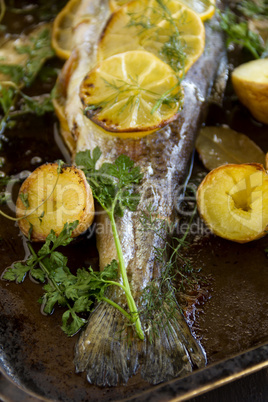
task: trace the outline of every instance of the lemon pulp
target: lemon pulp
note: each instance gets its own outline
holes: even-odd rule
[[[86,76],[81,85],[80,90],[80,94],[81,100],[84,106],[84,112],[91,120],[109,132],[123,133],[128,132],[149,132],[165,125],[175,119],[180,109],[182,96],[182,90],[177,77],[171,67],[149,52],[140,50],[136,51],[131,51],[115,55],[103,61]]]

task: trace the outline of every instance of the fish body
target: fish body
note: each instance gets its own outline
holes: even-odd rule
[[[113,161],[121,154],[127,155],[139,165],[144,175],[139,190],[141,199],[136,212],[125,211],[124,216],[115,220],[117,226],[132,294],[140,311],[146,311],[146,301],[142,296],[144,290],[154,281],[161,277],[164,263],[157,258],[157,249],[164,249],[168,234],[166,230],[160,225],[157,231],[145,231],[141,218],[149,205],[155,216],[168,222],[173,222],[176,211],[176,197],[178,186],[182,183],[193,148],[197,130],[204,119],[208,98],[219,67],[225,54],[221,34],[206,25],[206,47],[204,53],[189,71],[183,81],[184,95],[184,108],[177,120],[160,130],[140,139],[123,139],[106,134],[83,114],[79,93],[80,84],[96,61],[96,47],[99,36],[109,16],[109,9],[106,1],[95,4],[94,0],[82,0],[80,7],[91,7],[92,21],[78,26],[74,34],[76,46],[70,58],[64,67],[58,82],[58,90],[61,94],[66,125],[62,132],[73,154],[79,151],[92,150],[98,145],[102,153],[100,163]],[[112,306],[102,302],[98,304],[89,319],[87,327],[81,335],[76,347],[75,362],[77,371],[87,371],[88,382],[103,386],[114,386],[121,382],[126,383],[130,377],[139,371],[144,379],[153,384],[191,372],[194,367],[203,367],[206,362],[205,352],[192,335],[175,301],[170,305],[164,300],[158,304],[163,306],[164,316],[159,319],[160,311],[151,312],[151,320],[154,324],[154,333],[141,312],[141,320],[145,337],[143,341],[137,338],[121,313]],[[118,259],[109,221],[105,213],[100,210],[96,217],[97,225],[96,237],[101,269],[114,259]],[[115,286],[108,289],[108,297],[123,307],[127,308],[125,296],[120,288]]]

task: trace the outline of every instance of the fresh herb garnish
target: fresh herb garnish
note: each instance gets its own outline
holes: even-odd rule
[[[25,62],[19,65],[5,63],[5,59],[0,61],[0,72],[6,76],[6,81],[0,81],[0,87],[1,95],[0,103],[3,113],[0,123],[0,135],[6,128],[15,124],[15,118],[27,113],[33,113],[40,116],[45,113],[53,111],[52,100],[52,95],[44,95],[37,97],[30,97],[23,92],[21,88],[31,86],[38,74],[41,70],[46,60],[54,56],[54,52],[51,47],[51,29],[45,27],[42,29],[38,28],[36,35],[34,33],[24,40],[24,44],[15,47],[15,52],[26,55]]]
[[[106,98],[100,102],[89,106],[85,107],[84,112],[86,116],[91,117],[94,113],[94,112],[104,108],[109,107],[117,103],[119,100],[120,95],[124,94],[127,100],[124,104],[118,111],[119,114],[124,112],[128,108],[130,113],[133,108],[137,105],[140,105],[141,94],[144,93],[155,97],[159,97],[151,110],[151,114],[155,113],[163,104],[167,105],[171,108],[179,102],[182,103],[183,96],[178,81],[178,85],[168,90],[167,92],[160,96],[155,92],[139,86],[138,80],[128,75],[129,83],[121,79],[117,79],[112,81],[111,82],[103,78],[102,78],[107,88],[113,88],[114,94]],[[179,89],[176,93],[171,95],[175,88]]]
[[[144,31],[148,31],[148,34],[144,36],[145,38],[149,37],[157,42],[159,37],[167,34],[167,29],[165,25],[163,29],[160,25],[160,22],[165,21],[168,23],[169,36],[158,52],[163,61],[164,61],[171,66],[174,70],[182,75],[184,74],[185,61],[186,57],[185,50],[185,45],[181,37],[181,35],[177,26],[177,21],[173,18],[169,9],[163,0],[155,0],[160,8],[148,8],[143,14],[139,13],[129,13],[130,21],[127,26],[131,27],[134,26],[140,29],[139,30],[138,34],[141,38],[141,46]],[[183,15],[180,15],[181,21],[183,21]]]
[[[69,337],[78,332],[83,325],[88,321],[84,318],[79,316],[79,314],[87,313],[91,311],[95,300],[107,300],[104,294],[107,287],[114,283],[113,280],[117,278],[118,265],[114,259],[102,272],[94,272],[90,266],[88,269],[83,268],[77,270],[76,275],[72,274],[67,265],[68,260],[62,253],[57,250],[59,246],[66,246],[72,241],[71,234],[73,230],[77,227],[79,221],[69,224],[65,224],[64,228],[58,237],[51,231],[41,249],[36,253],[29,242],[28,247],[31,253],[26,261],[16,263],[5,271],[2,277],[3,279],[20,283],[25,279],[27,273],[34,279],[43,283],[47,282],[43,287],[44,293],[39,301],[42,305],[42,311],[47,314],[51,314],[56,304],[67,308],[62,317],[62,329]]]
[[[20,193],[20,195],[19,196],[25,208],[28,209],[29,207],[28,193]]]
[[[169,226],[166,221],[155,216],[152,208],[150,205],[148,210],[144,211],[141,216],[140,220],[142,224],[142,230],[148,232],[152,232],[163,241],[163,247],[155,247],[155,259],[161,263],[162,268],[162,272],[160,277],[153,280],[149,285],[144,288],[142,295],[142,304],[146,307],[141,313],[145,322],[147,327],[146,331],[150,341],[152,334],[157,335],[157,330],[159,322],[164,326],[168,326],[169,321],[177,309],[177,305],[175,296],[179,289],[173,285],[175,278],[179,276],[181,285],[180,289],[183,289],[184,281],[189,282],[189,278],[195,279],[192,265],[189,260],[180,253],[180,249],[187,247],[188,243],[186,240],[192,223],[196,213],[196,206],[193,211],[188,222],[186,230],[182,237],[173,236],[167,242],[167,233],[174,231]],[[183,269],[178,268],[180,263]],[[158,313],[156,318],[155,314],[156,310]]]
[[[268,17],[268,1],[266,0],[258,0],[258,2],[250,0],[244,0],[240,3],[238,3],[237,7],[240,12],[245,16],[251,18],[260,19],[264,19]]]
[[[129,317],[132,323],[135,323],[136,331],[140,339],[144,339],[144,337],[137,308],[131,292],[123,256],[122,248],[117,230],[115,219],[116,216],[122,217],[125,209],[135,211],[139,202],[140,195],[134,191],[134,187],[140,182],[143,176],[139,167],[134,167],[134,162],[128,157],[124,155],[120,155],[113,163],[103,163],[99,169],[96,169],[96,164],[102,154],[98,147],[93,150],[92,155],[90,151],[79,152],[76,156],[76,164],[80,166],[83,170],[91,187],[93,194],[95,198],[106,212],[111,223],[112,230],[118,257],[120,273],[123,281],[123,289],[125,293],[130,312]]]
[[[25,45],[17,46],[16,51],[20,54],[25,54],[28,56],[27,61],[23,70],[23,74],[22,81],[26,86],[30,86],[36,77],[37,74],[40,70],[46,60],[54,56],[55,53],[51,46],[51,30],[45,27],[38,35],[37,37],[29,37],[29,43]]]
[[[248,50],[252,55],[256,59],[260,58],[265,51],[266,50],[265,45],[261,37],[258,33],[252,31],[249,27],[248,21],[244,18],[237,15],[229,9],[227,9],[224,14],[218,11],[220,18],[220,26],[227,35],[227,48],[231,44],[235,44],[239,46]]]

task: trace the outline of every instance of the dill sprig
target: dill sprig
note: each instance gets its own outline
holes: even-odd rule
[[[139,110],[142,93],[145,93],[157,99],[156,100],[151,110],[151,114],[152,114],[159,110],[163,104],[171,108],[182,101],[182,93],[179,84],[170,89],[160,96],[155,92],[141,87],[138,82],[138,78],[135,78],[130,75],[128,75],[129,82],[122,79],[114,79],[110,81],[102,77],[106,87],[108,88],[112,88],[114,93],[101,101],[97,103],[91,104],[85,107],[84,112],[87,117],[91,117],[101,109],[111,107],[120,101],[120,98],[123,94],[126,101],[117,112],[119,114],[123,113],[128,108],[130,113],[136,105]],[[173,93],[176,88],[178,88],[177,92]]]
[[[173,18],[169,9],[166,5],[166,2],[162,0],[155,0],[160,8],[154,8],[148,7],[145,9],[143,14],[139,13],[129,13],[130,20],[127,26],[131,27],[134,26],[139,28],[138,34],[140,37],[141,46],[145,40],[149,37],[151,41],[152,39],[157,42],[159,37],[168,35],[167,39],[160,49],[159,54],[160,58],[172,67],[174,71],[178,72],[182,77],[184,74],[184,69],[186,56],[185,49],[185,45],[178,28],[177,21]],[[159,26],[160,21],[166,21],[168,24],[168,28]],[[180,22],[183,23],[183,14],[180,17]],[[142,34],[146,31],[146,35]]]
[[[161,263],[162,269],[161,277],[153,280],[148,286],[144,288],[142,296],[142,305],[146,306],[141,313],[146,323],[149,340],[153,333],[157,336],[157,327],[159,323],[164,326],[168,325],[169,321],[173,316],[178,307],[175,296],[177,292],[183,288],[183,281],[189,282],[189,275],[195,279],[192,265],[189,259],[185,258],[179,251],[188,246],[187,238],[192,223],[196,213],[196,207],[189,220],[187,230],[181,238],[175,236],[171,237],[170,241],[166,240],[167,234],[171,229],[166,221],[154,216],[152,208],[150,206],[147,211],[143,212],[141,219],[143,230],[147,232],[151,231],[163,241],[163,247],[155,247],[155,259]],[[173,282],[178,275],[182,279],[180,288],[174,287]],[[184,267],[183,270],[179,268],[179,264]]]

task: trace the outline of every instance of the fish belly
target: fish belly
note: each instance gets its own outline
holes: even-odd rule
[[[61,93],[64,112],[68,130],[62,130],[64,137],[74,155],[79,151],[100,147],[102,153],[100,163],[113,161],[121,154],[127,155],[139,165],[144,175],[139,191],[141,198],[137,211],[126,211],[123,217],[116,220],[127,272],[133,296],[141,313],[141,320],[145,336],[144,342],[137,338],[123,315],[112,306],[106,303],[99,303],[91,315],[87,327],[81,335],[76,347],[75,362],[77,371],[87,371],[88,382],[103,386],[114,386],[121,382],[126,383],[131,376],[139,372],[144,379],[153,384],[191,372],[196,367],[203,367],[206,362],[205,352],[192,335],[175,301],[168,303],[163,294],[163,301],[157,304],[162,306],[162,312],[151,311],[150,321],[146,318],[146,298],[141,296],[153,280],[157,287],[157,279],[161,277],[165,264],[157,258],[157,249],[165,247],[168,231],[160,225],[157,231],[144,230],[141,217],[150,208],[160,221],[173,222],[176,212],[176,195],[185,175],[194,144],[196,132],[204,120],[209,98],[214,80],[225,56],[222,35],[208,24],[206,26],[206,45],[204,53],[189,71],[183,81],[185,98],[184,107],[177,120],[160,130],[140,139],[121,139],[105,133],[83,115],[79,94],[80,83],[96,61],[96,45],[102,29],[109,16],[107,1],[82,0],[81,7],[86,7],[92,2],[92,22],[79,25],[74,33],[76,46],[70,58],[64,67],[58,82]],[[96,216],[96,235],[101,269],[113,259],[118,259],[109,221],[105,213],[98,208]],[[125,297],[120,289],[110,287],[108,297],[127,309]],[[153,332],[150,323],[155,323]],[[165,290],[169,290],[168,283]]]

